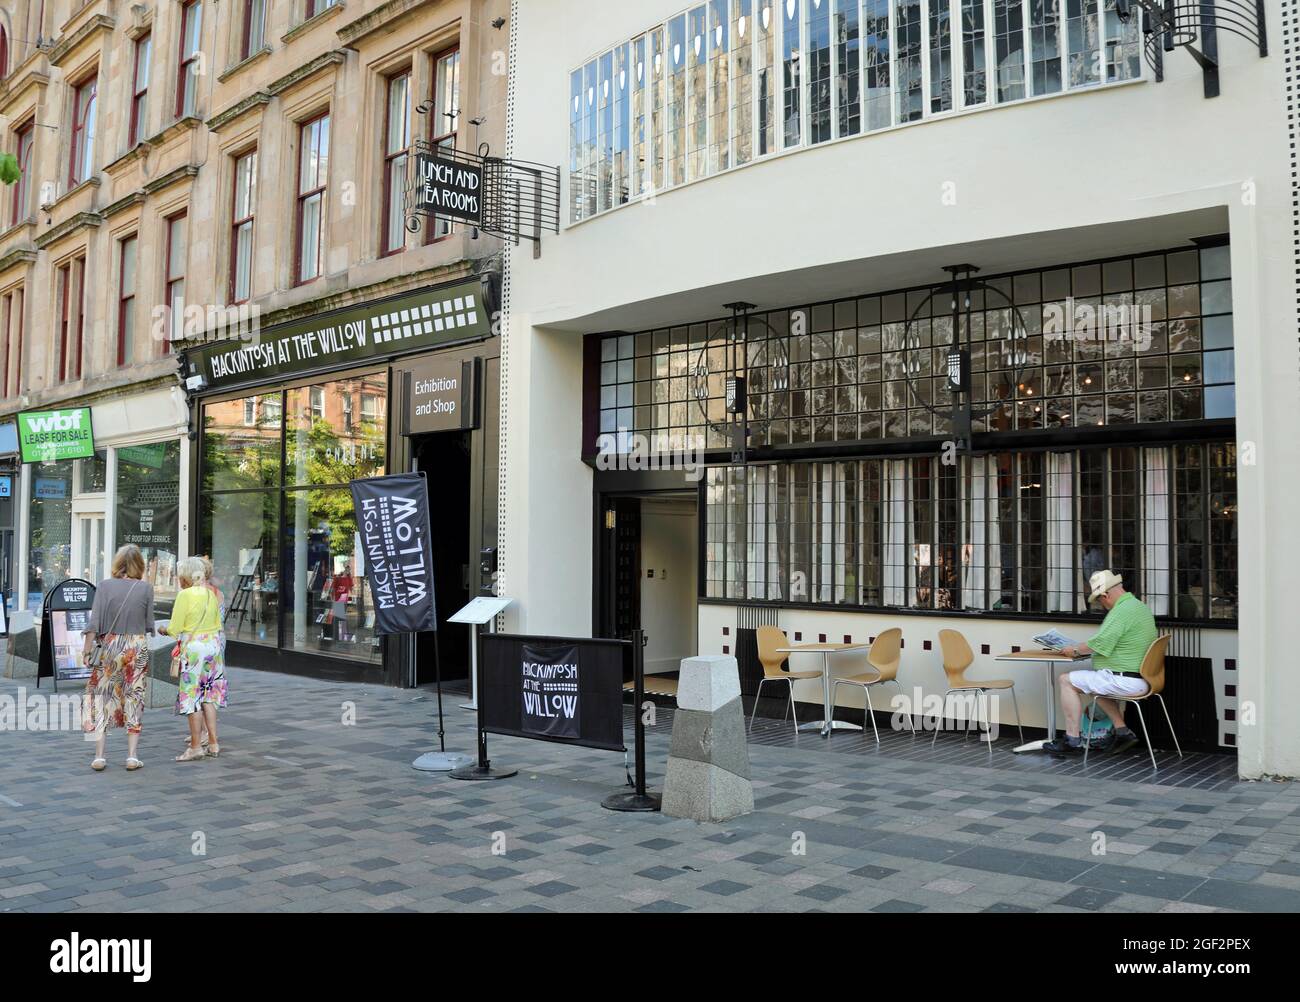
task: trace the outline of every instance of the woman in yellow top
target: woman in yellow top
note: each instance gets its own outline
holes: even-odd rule
[[[177,574],[183,587],[176,597],[171,620],[161,632],[178,639],[181,657],[176,711],[188,718],[190,741],[186,751],[175,759],[179,762],[188,762],[220,754],[216,725],[217,708],[225,708],[227,701],[227,682],[224,671],[224,640],[220,599],[207,582],[207,568],[202,557],[191,557],[178,563]],[[200,742],[205,725],[209,739],[206,754]]]

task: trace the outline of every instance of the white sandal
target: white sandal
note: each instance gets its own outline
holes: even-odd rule
[[[91,767],[94,771],[101,772],[105,770],[107,766],[107,760],[103,757],[97,757],[92,760]]]
[[[143,768],[143,762],[139,759],[135,757],[129,757],[126,761],[126,771],[136,771]]]
[[[201,760],[205,758],[206,754],[201,748],[197,749],[190,747],[181,755],[176,757],[173,761],[180,762],[188,762]]]

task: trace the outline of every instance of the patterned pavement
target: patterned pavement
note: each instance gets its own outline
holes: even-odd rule
[[[89,770],[90,748],[78,733],[0,731],[0,911],[659,911],[1300,911],[1300,783],[1241,783],[1224,774],[1223,759],[1203,755],[1158,778],[1131,762],[1080,763],[1014,757],[1004,739],[993,750],[945,733],[931,752],[929,735],[886,734],[881,750],[855,733],[792,738],[787,724],[760,720],[750,745],[757,812],[720,826],[604,811],[600,799],[625,783],[624,762],[618,754],[491,736],[493,762],[520,769],[518,777],[495,783],[466,783],[410,769],[412,759],[436,745],[433,695],[231,669],[232,706],[221,715],[223,757],[182,766],[169,760],[183,748],[183,724],[164,709],[147,711],[141,754],[147,768],[127,774],[123,734],[110,737],[110,770],[98,775]],[[672,712],[661,708],[647,743],[652,786],[662,781]],[[472,752],[474,715],[446,699],[448,749]],[[0,679],[0,699],[17,695],[19,683]],[[343,724],[350,703],[356,723]]]

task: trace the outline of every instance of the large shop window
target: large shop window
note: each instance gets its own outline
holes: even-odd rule
[[[354,479],[382,475],[386,469],[387,376],[377,373],[204,405],[200,546],[213,560],[218,581],[229,602],[227,634],[233,640],[367,660],[378,657],[378,641],[373,632],[374,610],[363,557],[356,547],[357,529],[348,483]],[[361,400],[360,415],[354,410],[354,400]]]
[[[568,123],[570,135],[570,222],[577,222],[653,192],[715,174],[775,152],[806,147],[937,116],[1142,77],[1140,19],[1118,20],[1114,0],[707,0],[599,54],[570,74]],[[632,133],[631,180],[628,184],[629,121]]]
[[[992,412],[974,422],[977,433],[1166,423],[1235,417],[1235,367],[1229,246],[1223,245],[1018,273],[989,280],[1002,294],[974,297],[972,355],[975,410]],[[949,291],[939,288],[902,291],[753,315],[749,329],[749,393],[752,411],[751,444],[758,446],[930,438],[949,434],[951,401],[942,372],[952,333]],[[633,434],[649,440],[700,441],[713,450],[731,446],[713,426],[723,420],[728,353],[718,339],[719,323],[702,324],[606,337],[601,341],[599,431],[629,449]],[[907,379],[908,361],[923,363],[919,376]],[[929,352],[904,352],[906,336]],[[1012,351],[1012,329],[1027,334]]]
[[[65,460],[56,462],[33,464],[30,471],[28,568],[27,573],[28,609],[39,610],[42,596],[60,581],[72,575],[72,520],[71,509],[75,460]]]
[[[155,608],[160,619],[168,617],[177,589],[176,569],[179,539],[179,508],[180,446],[178,441],[172,441],[120,447],[116,450],[117,459],[115,492],[116,504],[114,549],[127,544],[139,545],[146,562],[146,579],[153,585],[155,596]]]
[[[1087,612],[1088,576],[1109,567],[1163,619],[1236,621],[1237,615],[1236,448],[1230,441],[1153,446],[1000,453],[964,457],[953,466],[929,456],[711,468],[707,480],[707,598],[948,611],[973,610],[1068,616]]]

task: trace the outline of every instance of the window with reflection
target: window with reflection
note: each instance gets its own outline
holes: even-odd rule
[[[802,77],[802,26],[801,9],[803,0],[785,0],[783,5],[782,56],[782,148],[789,149],[800,145],[802,138]]]
[[[312,485],[348,485],[350,481],[380,475],[385,467],[387,377],[380,373],[373,376],[339,380],[318,386],[294,388],[285,392],[285,486]],[[352,397],[359,397],[364,402],[360,421],[349,420]]]
[[[706,8],[701,6],[689,11],[687,30],[687,178],[693,180],[706,176],[708,172],[708,56]]]
[[[200,552],[213,562],[213,582],[221,593],[225,612],[224,629],[228,640],[272,646],[278,644],[280,609],[280,493],[276,491],[243,491],[226,494],[203,494],[200,499]]]
[[[808,144],[813,145],[832,139],[832,71],[831,0],[807,0],[806,71],[808,75]]]

